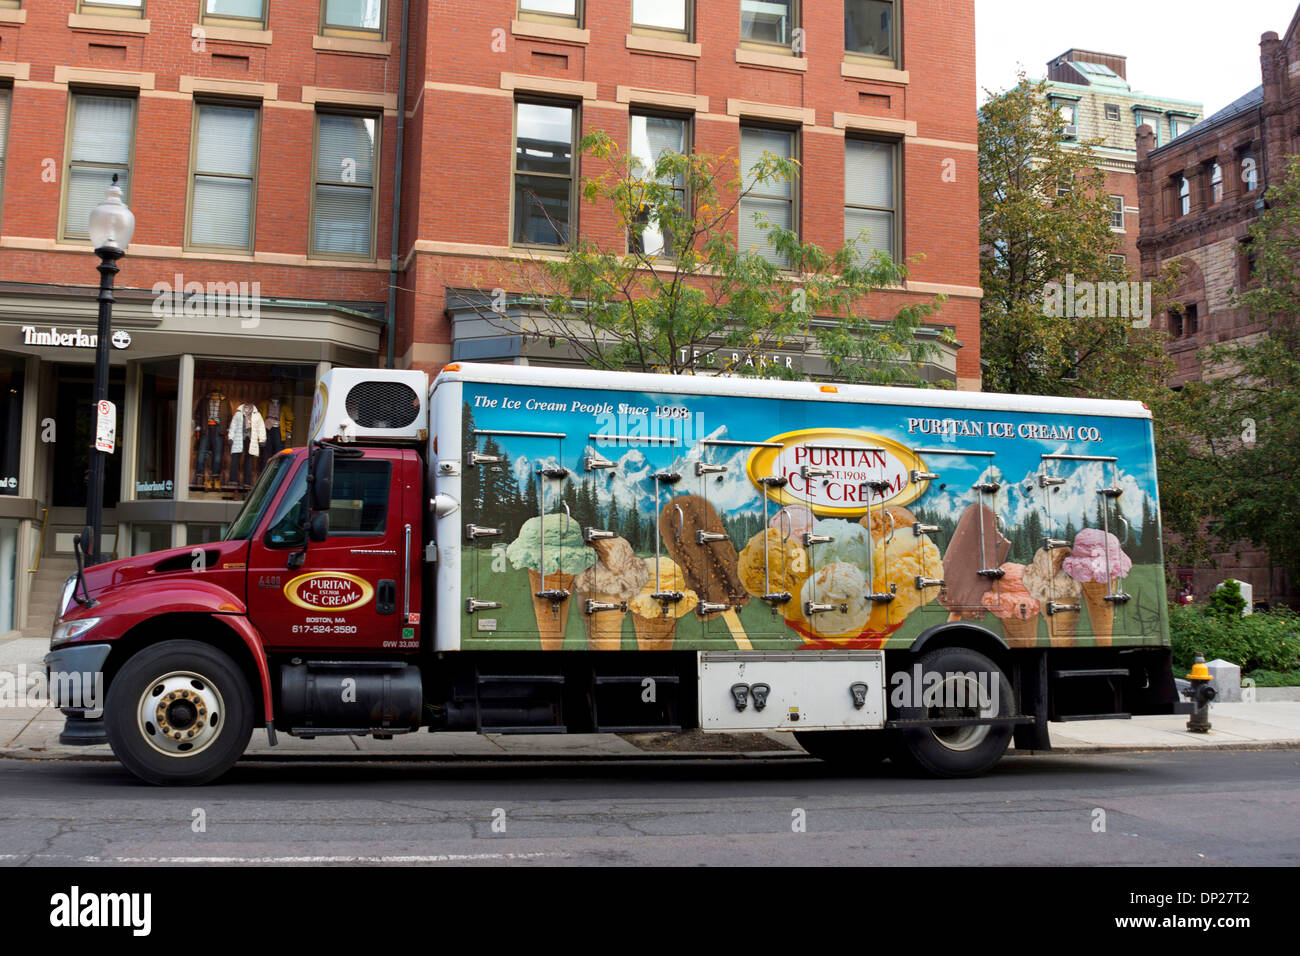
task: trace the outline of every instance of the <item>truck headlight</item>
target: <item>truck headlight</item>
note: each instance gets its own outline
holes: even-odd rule
[[[51,639],[51,646],[53,647],[74,639],[87,632],[99,623],[100,618],[82,618],[60,623],[54,627]]]
[[[76,574],[69,576],[65,584],[55,620],[56,624],[62,621],[63,616],[66,612],[71,601],[76,584]]]

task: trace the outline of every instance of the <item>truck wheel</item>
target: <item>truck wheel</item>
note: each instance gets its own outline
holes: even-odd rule
[[[200,785],[211,781],[228,771],[244,752],[252,732],[253,699],[246,677],[228,655],[205,643],[176,639],[150,646],[129,659],[111,682],[105,709],[106,730],[111,748],[123,765],[142,780],[157,785]]]
[[[894,756],[903,766],[930,776],[945,778],[971,777],[985,773],[1003,756],[1013,735],[1012,725],[977,725],[960,727],[902,729],[899,734],[899,746]],[[990,693],[995,685],[997,692],[996,716],[1009,716],[1014,713],[1014,697],[1010,683],[999,667],[985,655],[967,648],[951,647],[938,649],[925,655],[920,662],[922,674],[938,673],[943,677],[938,705],[924,708],[923,717],[940,717],[951,711],[945,704],[958,703],[958,716],[977,716],[979,712],[978,698],[972,698],[971,691],[978,692],[981,679]],[[968,705],[961,707],[962,697],[946,697],[948,689],[963,692]]]
[[[878,764],[891,754],[896,734],[890,731],[876,730],[808,731],[794,733],[795,739],[809,755],[830,764],[851,769],[864,770]]]

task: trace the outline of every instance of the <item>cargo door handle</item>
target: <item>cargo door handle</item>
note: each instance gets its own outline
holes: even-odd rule
[[[376,613],[380,615],[390,615],[396,613],[397,597],[396,581],[392,579],[379,580],[376,590]]]

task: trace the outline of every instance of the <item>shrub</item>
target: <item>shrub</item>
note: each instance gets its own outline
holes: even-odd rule
[[[1207,662],[1219,658],[1238,664],[1244,673],[1260,670],[1289,671],[1300,667],[1300,617],[1288,609],[1282,608],[1243,617],[1219,617],[1202,609],[1172,605],[1169,610],[1171,641],[1175,668],[1190,668],[1197,653],[1203,654]]]
[[[1246,607],[1245,598],[1241,591],[1239,582],[1234,579],[1226,579],[1211,595],[1206,606],[1206,613],[1219,618],[1241,617]]]

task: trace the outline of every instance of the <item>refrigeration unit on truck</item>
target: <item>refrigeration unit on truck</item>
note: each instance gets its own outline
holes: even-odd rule
[[[46,661],[50,676],[101,675],[103,700],[64,701],[64,743],[108,744],[126,767],[153,784],[212,781],[240,758],[254,730],[305,737],[469,731],[483,734],[788,731],[814,756],[856,767],[891,758],[937,776],[983,773],[1009,747],[1047,749],[1047,722],[1181,711],[1171,672],[1151,416],[1141,403],[453,363],[431,382],[421,371],[331,370],[317,386],[308,445],[273,457],[222,541],[93,565],[68,581]]]

